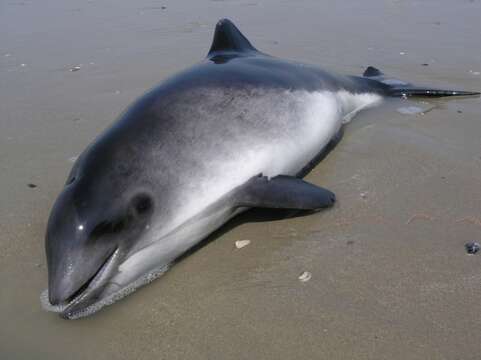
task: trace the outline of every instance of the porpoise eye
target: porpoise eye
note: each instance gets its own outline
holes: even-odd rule
[[[136,214],[141,215],[145,215],[151,211],[153,207],[153,201],[151,197],[149,195],[145,194],[138,194],[133,200],[133,206],[136,213]]]

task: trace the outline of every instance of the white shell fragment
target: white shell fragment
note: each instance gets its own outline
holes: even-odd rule
[[[306,282],[310,280],[312,276],[311,272],[305,271],[303,273],[302,272],[298,278],[301,282]]]
[[[239,240],[235,242],[235,245],[237,249],[240,249],[250,244],[251,242],[252,241],[245,239],[247,240]]]

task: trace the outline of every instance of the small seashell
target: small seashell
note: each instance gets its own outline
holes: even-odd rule
[[[75,66],[74,66],[68,70],[71,72],[75,72],[81,69],[81,66],[79,65]]]
[[[237,249],[240,249],[250,244],[251,242],[252,241],[245,239],[247,240],[239,240],[235,242],[235,245]]]
[[[298,278],[301,282],[306,282],[310,280],[312,276],[311,272],[305,271],[303,273],[302,272]]]

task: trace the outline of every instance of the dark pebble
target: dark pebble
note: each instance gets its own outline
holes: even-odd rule
[[[164,10],[166,9],[166,6],[161,6],[161,9]]]
[[[429,64],[427,63],[424,63],[420,65],[424,66],[429,66]]]
[[[348,240],[346,244],[349,245],[353,245],[354,243],[354,241],[353,240],[349,240],[349,242]]]
[[[460,110],[457,110],[457,113],[462,114],[460,113],[464,113]]]
[[[475,254],[479,251],[481,247],[480,247],[479,243],[475,242],[468,242],[470,243],[466,243],[465,246],[466,252],[469,254]]]
[[[30,188],[35,188],[38,186],[36,184],[30,183],[26,185]]]

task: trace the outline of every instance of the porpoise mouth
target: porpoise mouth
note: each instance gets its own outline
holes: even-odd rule
[[[95,297],[101,292],[107,283],[110,276],[109,276],[115,268],[119,254],[119,250],[117,247],[107,258],[92,277],[83,285],[65,302],[57,305],[52,305],[49,300],[48,289],[42,292],[40,297],[42,305],[45,310],[57,313],[62,317],[71,319],[81,317],[81,312],[95,301]]]

